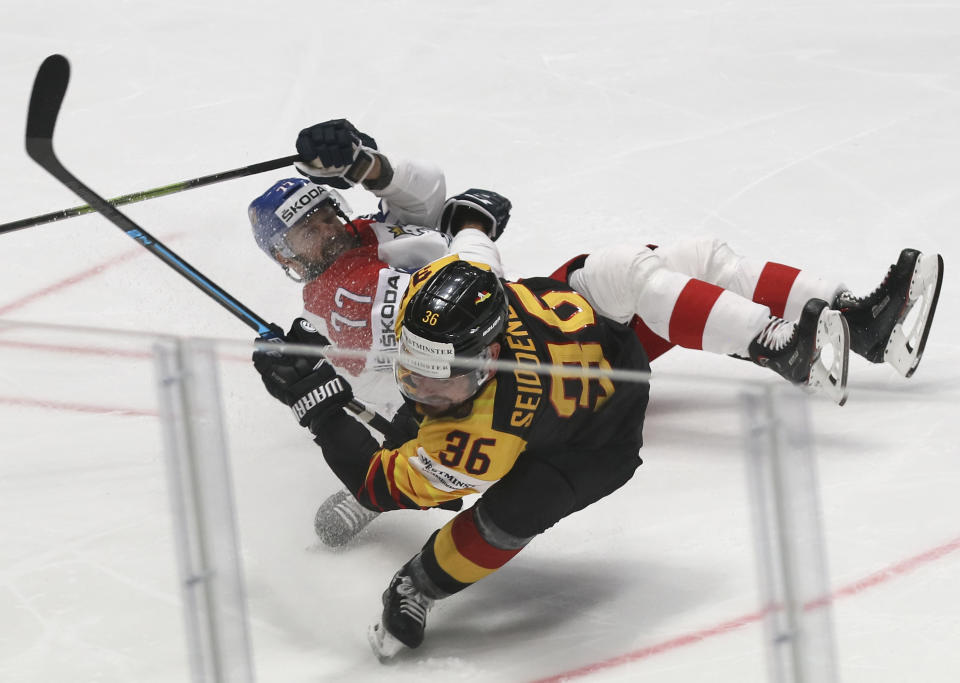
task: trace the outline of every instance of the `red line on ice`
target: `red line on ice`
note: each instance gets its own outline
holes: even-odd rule
[[[736,630],[761,620],[765,614],[762,610],[726,621],[712,627],[692,632],[622,655],[534,681],[533,683],[553,683],[588,676],[598,672],[644,659]],[[855,582],[839,588],[823,599],[813,601],[805,605],[805,609],[812,609],[845,597],[852,596],[891,580],[905,575],[921,567],[936,561],[960,549],[960,536],[939,546],[899,562]]]
[[[28,398],[0,396],[0,404],[23,406],[84,413],[117,415],[125,417],[130,416],[138,417],[143,416],[156,418],[159,414],[155,410],[89,405]]]
[[[0,307],[0,315],[3,315],[56,292],[63,290],[88,279],[98,274],[106,269],[123,263],[142,253],[141,249],[136,249],[84,271],[75,274],[24,296]]]
[[[32,351],[42,351],[60,353],[141,359],[148,359],[153,358],[153,353],[146,351],[141,351],[118,349],[106,347],[57,345],[41,343],[12,341],[0,339],[0,347],[13,348]],[[248,364],[252,362],[250,357],[218,352],[217,357],[221,360]]]
[[[0,340],[0,347],[13,348],[34,351],[44,351],[60,353],[68,353],[82,355],[110,356],[141,359],[148,359],[154,357],[150,352],[97,347],[87,347],[58,345],[8,340]]]
[[[21,297],[0,307],[0,315],[6,314],[44,297],[72,286],[88,279],[102,272],[107,269],[121,264],[145,252],[142,248],[135,248],[119,256],[104,262],[91,268],[63,279],[48,286]],[[174,240],[181,236],[181,232],[167,238],[168,242]]]

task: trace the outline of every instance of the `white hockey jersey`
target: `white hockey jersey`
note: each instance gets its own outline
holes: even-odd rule
[[[435,229],[445,198],[445,184],[442,172],[435,166],[418,162],[402,161],[395,166],[391,184],[375,194],[381,197],[381,211],[375,215],[352,221],[358,232],[361,245],[344,254],[316,278],[303,287],[304,315],[336,348],[372,353],[368,356],[331,357],[332,361],[349,380],[357,398],[388,418],[403,403],[393,377],[392,357],[397,348],[394,325],[398,306],[413,271],[449,253],[459,253],[466,259],[488,263],[499,276],[503,273],[498,250],[490,239],[478,230],[462,230],[452,241]]]

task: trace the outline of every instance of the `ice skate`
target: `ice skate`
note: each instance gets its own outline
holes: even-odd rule
[[[315,532],[323,544],[333,547],[341,546],[352,539],[374,519],[381,514],[363,507],[347,490],[340,490],[328,497],[319,508],[315,516]]]
[[[417,648],[423,641],[427,614],[435,601],[422,593],[414,584],[410,576],[401,569],[393,578],[382,598],[384,608],[380,622],[371,626],[368,632],[368,639],[375,654],[381,662],[387,661],[406,648]]]
[[[749,358],[757,364],[771,369],[792,383],[809,386],[812,390],[822,390],[840,405],[846,402],[847,365],[849,353],[849,333],[846,322],[838,311],[831,310],[824,300],[812,299],[805,304],[798,322],[789,322],[773,317],[765,328],[749,346]],[[831,347],[829,363],[823,353],[826,347]]]
[[[896,264],[892,265],[882,283],[867,297],[855,297],[851,292],[840,292],[834,301],[833,308],[841,312],[849,324],[851,349],[873,363],[888,362],[906,378],[912,375],[920,361],[934,317],[943,276],[943,260],[939,254],[925,254],[913,249],[903,249]]]

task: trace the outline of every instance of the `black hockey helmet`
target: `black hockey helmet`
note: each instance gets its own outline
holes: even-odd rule
[[[508,304],[504,288],[499,279],[486,265],[464,261],[453,255],[434,262],[413,274],[398,315],[398,337],[400,350],[396,371],[398,385],[403,394],[415,401],[431,405],[441,405],[462,402],[474,395],[493,374],[482,361],[492,359],[491,346],[507,328]],[[465,366],[454,363],[464,359],[478,361]]]

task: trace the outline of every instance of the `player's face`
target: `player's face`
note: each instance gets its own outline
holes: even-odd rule
[[[396,368],[396,377],[401,393],[420,404],[424,412],[429,415],[441,413],[453,407],[468,400],[477,392],[479,385],[476,372],[472,371],[465,374],[453,377],[440,379],[423,376],[398,364]]]
[[[447,377],[429,377],[403,365],[398,361],[395,365],[395,376],[399,389],[403,395],[417,403],[424,414],[430,416],[438,416],[468,401],[479,393],[481,388],[495,373],[493,368],[482,366],[468,369],[464,372]],[[495,342],[486,348],[476,359],[494,361],[499,356],[500,344]],[[401,340],[400,354],[410,353]]]
[[[311,270],[321,271],[335,261],[340,255],[358,245],[358,239],[352,231],[348,230],[340,220],[332,206],[326,205],[313,212],[309,216],[292,227],[285,235],[286,244],[295,255],[298,261]]]

